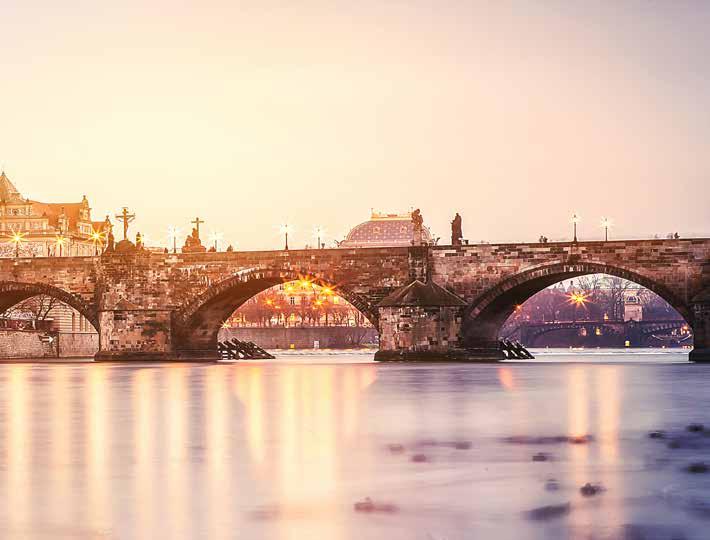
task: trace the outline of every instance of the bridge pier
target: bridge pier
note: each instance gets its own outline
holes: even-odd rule
[[[461,348],[460,337],[463,310],[466,306],[465,301],[430,280],[426,283],[415,279],[413,282],[394,291],[379,304],[380,338],[380,349],[375,355],[376,361],[419,361],[432,362],[437,361],[486,362],[502,360],[504,356],[495,343],[486,344],[478,348]]]
[[[115,309],[101,311],[98,316],[99,324],[99,350],[94,357],[96,361],[159,361],[184,360],[173,350],[172,327],[172,312],[168,310],[143,309],[124,301],[119,301]],[[213,360],[218,356],[215,350]]]
[[[710,291],[706,291],[694,299],[691,305],[694,320],[693,329],[694,349],[690,352],[689,359],[694,362],[710,362]]]

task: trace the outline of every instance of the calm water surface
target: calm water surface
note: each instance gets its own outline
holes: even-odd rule
[[[165,364],[0,364],[0,538],[7,539],[353,539],[563,539],[710,538],[710,475],[684,473],[687,463],[710,458],[710,436],[683,432],[689,422],[710,423],[710,366],[686,364],[687,354],[679,352],[547,351],[530,363],[487,365],[380,365],[363,353],[283,355],[278,361],[211,365]],[[519,444],[505,438],[589,434],[595,438],[589,444]],[[366,497],[398,507],[396,513],[355,513],[352,504]],[[536,507],[570,502],[569,513],[536,521],[526,513]],[[681,449],[669,449],[667,441],[647,438],[654,428],[680,434]],[[581,497],[579,487],[587,482],[602,484],[606,491],[592,498]],[[549,452],[552,461],[532,462],[536,452]],[[544,489],[551,477],[560,484],[557,492]],[[468,441],[471,447],[458,449],[447,443]],[[405,445],[402,453],[390,452],[389,444]],[[425,462],[412,462],[412,454],[424,454]]]

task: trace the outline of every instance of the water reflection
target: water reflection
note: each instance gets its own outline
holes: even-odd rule
[[[530,365],[486,366],[380,366],[373,364],[241,364],[229,365],[126,366],[122,365],[0,365],[0,449],[3,460],[0,477],[5,503],[0,509],[1,539],[66,538],[277,539],[424,538],[495,537],[501,540],[521,538],[605,538],[626,523],[671,519],[688,526],[686,538],[701,530],[702,520],[665,506],[661,497],[647,497],[672,482],[684,484],[677,465],[662,471],[633,468],[642,458],[666,448],[650,445],[644,431],[687,421],[689,414],[708,409],[710,398],[703,389],[704,366]],[[536,436],[594,434],[593,443],[544,446],[504,443],[509,436]],[[525,511],[538,505],[572,501],[570,515],[542,524],[525,519]],[[396,504],[402,510],[392,515],[370,516],[353,513],[352,503],[366,496]],[[582,499],[578,487],[587,482],[600,482],[608,490],[596,499]],[[473,441],[471,447],[417,446],[422,441]],[[546,463],[532,463],[532,453],[549,450],[557,459]],[[550,476],[560,481],[560,491],[547,493],[544,486]],[[422,464],[410,461],[412,452],[425,452],[430,459]],[[404,444],[404,454],[387,452],[388,443]]]

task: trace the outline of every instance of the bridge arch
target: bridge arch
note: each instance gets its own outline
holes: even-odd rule
[[[625,279],[647,288],[662,298],[678,311],[688,324],[692,327],[693,317],[688,305],[664,285],[630,269],[598,262],[564,262],[530,268],[504,279],[478,296],[466,310],[462,327],[462,337],[465,345],[470,345],[497,340],[499,331],[516,307],[547,287],[564,280],[590,274],[606,274]]]
[[[73,308],[86,318],[98,332],[99,326],[97,313],[95,307],[91,306],[79,295],[73,294],[48,284],[42,283],[31,283],[8,281],[0,281],[0,312],[3,312],[12,307],[26,300],[35,296],[44,295],[50,296]]]
[[[349,289],[347,284],[343,284],[322,275],[290,269],[252,269],[244,271],[213,284],[187,303],[173,315],[173,329],[176,351],[189,355],[189,351],[216,351],[219,331],[223,322],[250,298],[267,289],[280,284],[298,280],[306,280],[318,286],[331,288],[333,292],[347,301],[358,310],[377,328],[377,310],[363,297]]]

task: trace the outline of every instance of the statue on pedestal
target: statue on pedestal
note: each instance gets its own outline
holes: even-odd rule
[[[183,245],[182,251],[187,253],[192,252],[199,252],[201,253],[206,252],[206,248],[202,244],[199,236],[199,232],[197,228],[193,228],[191,234],[186,237],[184,247]]]
[[[419,246],[423,245],[423,218],[419,209],[417,209],[412,212],[411,217],[413,228],[413,238],[412,242],[414,246]]]
[[[462,219],[458,212],[455,217],[451,223],[452,229],[451,245],[462,245]]]

